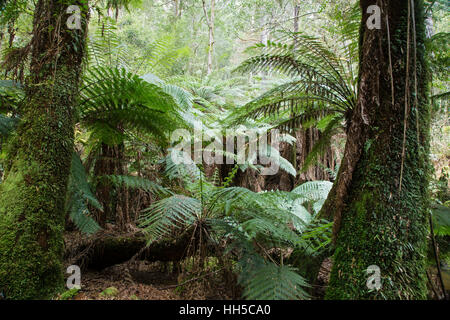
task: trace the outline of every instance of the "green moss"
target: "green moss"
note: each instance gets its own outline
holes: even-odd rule
[[[53,165],[53,160],[46,169],[42,159],[32,159],[34,155],[43,154],[37,150],[30,150],[30,153],[18,152],[5,180],[0,186],[0,253],[0,289],[8,299],[52,298],[63,286],[62,264],[63,244],[62,236],[64,221],[64,206],[63,199],[67,182],[68,173],[66,168],[68,164],[64,157],[70,154],[68,149],[64,152],[58,150],[59,158],[59,165]],[[53,152],[48,153],[54,156]]]
[[[80,290],[80,289],[75,287],[62,293],[59,299],[60,300],[68,300],[72,299],[77,295]]]
[[[31,73],[26,90],[26,99],[20,110],[22,120],[14,135],[10,139],[5,162],[5,176],[0,188],[0,290],[7,299],[50,299],[63,290],[64,280],[62,261],[63,256],[64,204],[73,149],[74,129],[74,107],[81,70],[82,48],[75,52],[72,44],[85,41],[79,33],[73,36],[61,31],[61,38],[56,37],[61,43],[61,50],[53,50],[55,44],[47,40],[35,41],[39,46],[33,46],[33,55],[38,61],[31,65]],[[57,11],[65,12],[66,6],[61,2],[49,7],[56,12],[42,12],[52,18],[36,21],[39,27],[46,27],[53,22],[56,26],[58,16]],[[57,56],[41,55],[51,47],[51,52],[57,52]],[[47,10],[49,6],[38,6],[42,10]],[[44,56],[44,61],[39,61],[39,56]]]
[[[353,175],[350,191],[346,200],[347,205],[342,215],[341,229],[336,244],[336,248],[333,258],[334,262],[326,299],[425,299],[427,294],[426,284],[425,263],[428,207],[428,186],[430,167],[428,160],[429,136],[429,106],[426,98],[428,91],[423,46],[423,26],[417,25],[417,71],[419,90],[418,119],[413,105],[408,118],[405,145],[406,155],[402,160],[403,139],[403,117],[399,117],[403,112],[405,89],[405,63],[396,64],[394,69],[395,93],[395,100],[400,108],[392,107],[389,81],[380,85],[380,104],[366,107],[372,121],[363,153]],[[397,20],[391,25],[393,61],[403,61],[406,44],[406,30],[407,4],[390,1],[390,12],[397,11]],[[366,282],[369,277],[366,271],[370,265],[377,265],[381,271],[382,288],[378,291],[369,289]],[[419,1],[416,5],[416,21],[421,21],[423,7],[423,3]],[[401,191],[399,182],[402,161],[404,166]],[[386,72],[388,67],[379,65],[381,72]],[[412,76],[410,92],[414,92]]]
[[[119,294],[119,290],[117,288],[113,287],[108,287],[108,288],[104,290],[104,291],[100,293],[100,296],[107,297],[113,297],[118,295]]]

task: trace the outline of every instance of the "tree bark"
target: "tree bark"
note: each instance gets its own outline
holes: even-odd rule
[[[187,234],[175,240],[162,240],[151,244],[147,247],[148,239],[142,235],[129,237],[107,236],[100,237],[90,244],[81,246],[74,252],[80,256],[70,263],[78,265],[84,269],[88,268],[97,270],[101,270],[110,266],[128,261],[135,256],[137,260],[144,260],[152,262],[160,261],[165,262],[173,261],[178,262],[184,258],[186,253],[186,249],[189,245],[190,235]],[[86,251],[86,255],[79,254]]]
[[[102,142],[101,149],[101,153],[94,166],[94,175],[99,179],[96,189],[96,196],[103,207],[103,211],[98,210],[94,210],[96,220],[100,226],[104,228],[106,225],[107,219],[113,219],[118,227],[122,230],[125,230],[127,224],[131,222],[131,220],[128,203],[129,197],[128,189],[124,186],[113,186],[111,182],[105,177],[112,175],[126,175],[127,173],[126,167],[124,164],[124,157],[125,147],[123,143],[121,144],[110,146]]]
[[[327,215],[334,215],[336,244],[332,271],[327,295],[327,299],[426,299],[426,279],[424,254],[426,249],[429,163],[428,159],[430,111],[427,99],[428,85],[424,48],[425,30],[423,1],[409,1],[385,0],[376,2],[382,9],[381,29],[368,29],[365,24],[370,15],[366,13],[369,5],[373,5],[374,1],[360,0],[363,17],[361,25],[359,91],[357,108],[354,112],[343,159],[337,181],[322,211]],[[379,266],[381,273],[381,289],[369,291],[367,268],[372,265]]]
[[[73,149],[74,131],[74,111],[82,69],[81,65],[85,49],[85,41],[88,17],[87,0],[72,2],[49,0],[39,0],[35,7],[30,74],[26,87],[26,100],[20,111],[22,115],[22,121],[9,147],[4,180],[0,186],[0,290],[7,299],[43,299],[50,298],[63,288],[63,279],[62,261],[63,255],[64,203]],[[80,30],[67,28],[66,23],[69,16],[66,12],[68,5],[78,4],[82,17]]]
[[[197,253],[201,239],[198,237],[193,236],[194,228],[189,228],[184,232],[175,237],[160,239],[149,244],[148,239],[144,234],[140,232],[133,234],[118,236],[114,234],[99,234],[93,239],[81,244],[74,248],[70,248],[66,253],[66,259],[72,264],[78,265],[83,269],[89,268],[93,269],[100,270],[113,265],[123,263],[132,259],[143,260],[151,262],[179,262],[184,259]],[[209,242],[201,244],[205,247],[207,255],[216,255],[219,249],[213,244]]]
[[[212,72],[213,62],[214,42],[215,44],[214,36],[215,14],[215,0],[211,0],[211,3],[210,14],[207,13],[205,1],[203,0],[202,3],[205,16],[208,27],[209,37],[208,51],[207,70],[207,75],[210,75]]]
[[[300,6],[298,2],[296,1],[295,0],[294,7],[294,33],[300,32],[299,31],[299,20]],[[297,38],[298,37],[294,36],[294,44],[293,42],[294,50],[297,46]]]
[[[173,0],[173,4],[174,14],[175,19],[179,18],[180,16],[181,18],[181,0]]]

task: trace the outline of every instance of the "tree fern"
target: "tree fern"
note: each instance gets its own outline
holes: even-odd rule
[[[249,119],[264,119],[285,130],[292,130],[318,125],[323,132],[320,139],[308,157],[303,169],[305,169],[315,161],[338,130],[348,127],[352,112],[356,105],[355,75],[352,63],[355,59],[355,52],[343,46],[338,50],[331,49],[320,40],[300,33],[285,32],[278,42],[270,41],[266,44],[257,44],[256,49],[264,48],[264,54],[255,56],[243,62],[237,70],[241,72],[257,71],[267,71],[279,73],[289,77],[284,83],[273,88],[232,113],[230,117],[234,123],[242,123]],[[322,119],[327,119],[326,125],[321,124]],[[292,39],[296,40],[296,46],[292,45]]]
[[[108,17],[105,17],[102,22],[101,26],[98,27],[88,39],[87,53],[88,61],[88,65],[96,67],[101,66],[119,68],[123,68],[130,69],[129,58],[128,60],[129,54],[125,48],[121,43],[117,34],[117,28],[114,20]]]
[[[163,89],[140,78],[122,69],[102,67],[96,67],[89,70],[85,85],[81,91],[82,98],[79,108],[81,122],[92,129],[98,126],[116,131],[120,125],[129,130],[142,130],[151,134],[161,141],[167,141],[170,130],[181,126],[182,122],[178,106],[173,97],[165,93]]]
[[[141,218],[141,225],[149,235],[150,241],[169,235],[173,230],[187,230],[202,218],[211,228],[209,235],[213,241],[219,242],[225,237],[233,242],[227,251],[238,250],[239,264],[242,268],[239,280],[244,287],[244,297],[251,299],[304,299],[309,298],[304,289],[309,285],[291,266],[275,263],[266,251],[259,252],[254,250],[253,244],[258,243],[260,247],[273,248],[303,247],[312,254],[329,244],[331,231],[329,222],[315,221],[312,215],[302,204],[307,201],[313,202],[319,198],[321,194],[326,197],[327,183],[316,183],[299,187],[297,193],[281,192],[280,191],[255,193],[247,189],[238,187],[222,188],[213,186],[205,197],[201,199],[180,195],[175,195],[158,201],[145,210]],[[307,195],[311,191],[315,195]],[[291,223],[296,227],[292,230]]]

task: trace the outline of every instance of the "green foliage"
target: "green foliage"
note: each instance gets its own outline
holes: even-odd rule
[[[6,137],[13,131],[14,131],[19,121],[17,118],[14,118],[10,117],[0,114],[0,136],[5,137]]]
[[[426,48],[428,52],[430,73],[433,78],[433,89],[431,97],[431,103],[435,112],[441,112],[445,115],[448,111],[449,91],[448,83],[449,77],[449,72],[448,67],[450,63],[450,57],[449,52],[450,48],[449,41],[450,33],[446,32],[441,32],[435,34],[425,42]]]
[[[145,232],[149,235],[149,241],[152,241],[160,237],[168,235],[170,231],[174,228],[181,230],[187,225],[191,225],[200,214],[201,212],[201,204],[199,200],[181,195],[175,195],[156,202],[147,209],[142,212],[140,225],[145,228]]]
[[[119,290],[115,287],[109,287],[105,289],[105,290],[100,293],[100,296],[107,297],[113,297],[118,295],[119,294]]]
[[[441,32],[433,35],[431,38],[427,39],[425,43],[429,52],[430,66],[430,71],[435,75],[439,77],[445,77],[448,81],[448,66],[450,62],[449,48],[450,46],[449,41],[450,33],[446,32]]]
[[[101,26],[97,28],[90,38],[88,40],[88,59],[89,65],[98,67],[101,66],[113,68],[125,68],[129,69],[128,53],[125,47],[122,45],[120,40],[117,35],[117,28],[115,23],[112,19],[107,17],[104,20]]]
[[[177,104],[172,96],[164,92],[162,88],[148,82],[137,76],[122,69],[103,67],[95,67],[89,69],[85,85],[81,91],[82,99],[79,106],[80,119],[81,123],[96,133],[93,138],[100,142],[113,145],[119,143],[125,139],[124,130],[137,130],[149,133],[162,143],[167,141],[169,132],[183,124]]]
[[[19,0],[17,1],[6,1],[2,3],[0,3],[0,13],[1,11],[0,20],[0,27],[17,19],[23,13],[27,11],[28,4],[28,0]]]
[[[297,194],[301,196],[308,201],[319,201],[327,198],[328,194],[331,189],[333,184],[328,181],[310,181],[312,182],[307,182],[299,186],[292,190],[292,193]]]
[[[143,212],[140,224],[149,235],[149,241],[195,229],[199,226],[207,226],[207,237],[213,244],[227,239],[232,243],[227,249],[227,253],[237,252],[240,269],[240,282],[245,288],[244,297],[251,299],[291,299],[308,297],[304,289],[308,286],[304,279],[291,267],[275,262],[267,250],[274,248],[286,249],[290,247],[307,249],[308,254],[315,254],[324,248],[330,241],[330,222],[317,220],[315,217],[328,193],[331,183],[327,182],[313,182],[300,186],[293,193],[277,191],[256,193],[242,187],[227,187],[227,183],[218,187],[206,179],[201,169],[193,165],[175,165],[168,156],[166,172],[172,177],[186,177],[182,180],[185,185],[196,185],[200,188],[187,187],[186,190],[196,190],[189,195],[175,194],[156,202]]]
[[[264,119],[285,130],[290,130],[309,127],[314,125],[322,131],[320,139],[316,144],[306,159],[303,170],[307,169],[329,145],[332,137],[341,129],[348,127],[352,112],[356,105],[355,75],[352,69],[354,50],[341,49],[336,52],[318,39],[299,33],[287,33],[277,42],[268,41],[267,45],[258,44],[253,48],[264,49],[264,53],[253,57],[242,63],[238,70],[242,72],[249,72],[269,71],[286,75],[290,79],[268,91],[235,112],[231,116],[234,123],[243,123],[247,118],[258,119]]]
[[[252,266],[253,270],[247,267],[245,271],[245,277],[241,280],[241,284],[245,287],[243,294],[246,299],[253,300],[304,300],[310,298],[304,288],[310,287],[303,277],[299,275],[296,269],[290,266],[278,265],[271,263],[260,261],[260,265],[256,266],[250,263],[248,265]]]
[[[72,157],[71,168],[65,207],[68,213],[70,218],[81,232],[88,234],[92,234],[101,229],[94,219],[90,217],[88,204],[102,211],[102,206],[95,197],[87,180],[85,169],[78,155],[74,152]]]
[[[11,80],[0,80],[0,110],[2,113],[5,112],[17,111],[19,109],[19,105],[23,102],[24,94],[22,87],[19,83]]]
[[[77,287],[70,289],[64,292],[60,295],[59,300],[70,300],[74,298],[78,293],[80,290],[80,288],[75,288]]]
[[[440,236],[450,236],[450,208],[447,206],[442,205],[438,204],[434,204],[432,208],[432,214],[433,218],[434,230],[435,235]]]

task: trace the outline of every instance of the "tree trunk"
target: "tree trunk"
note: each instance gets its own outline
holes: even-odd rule
[[[322,155],[317,160],[316,164],[309,167],[306,171],[302,171],[307,157],[312,150],[314,146],[320,139],[320,131],[316,128],[310,128],[306,129],[301,129],[296,132],[296,168],[299,173],[294,184],[298,185],[308,181],[323,180],[330,180],[330,176],[326,171],[327,168],[333,171],[335,170],[336,162],[335,152],[331,146],[328,146]]]
[[[298,2],[296,1],[294,5],[294,33],[300,32],[299,31],[299,18],[300,6]],[[297,45],[297,38],[298,37],[294,36],[294,41],[293,45],[295,49]]]
[[[181,17],[181,0],[173,0],[174,17],[176,19]]]
[[[139,260],[145,260],[151,262],[161,261],[162,262],[179,262],[186,258],[197,254],[200,247],[202,247],[206,250],[205,254],[213,256],[223,254],[220,249],[214,243],[207,241],[198,234],[199,230],[194,227],[189,227],[183,233],[167,238],[160,239],[149,244],[148,239],[142,232],[120,236],[116,234],[101,233],[92,238],[81,242],[77,242],[75,246],[69,248],[66,252],[66,259],[72,264],[78,265],[83,269],[90,268],[100,270],[113,265],[123,263],[133,258]]]
[[[103,207],[103,211],[98,210],[94,210],[96,219],[99,225],[104,228],[106,225],[107,219],[112,219],[121,230],[125,230],[127,224],[131,222],[128,202],[129,194],[126,186],[113,186],[110,180],[106,178],[106,176],[115,175],[126,175],[127,173],[126,167],[124,164],[124,151],[125,146],[122,144],[112,146],[102,143],[101,150],[101,154],[97,160],[94,167],[94,174],[98,179],[98,183],[96,189],[96,196]]]
[[[207,66],[207,75],[210,75],[212,72],[213,61],[214,43],[215,42],[214,37],[215,14],[215,0],[211,0],[211,3],[210,14],[207,13],[205,1],[203,0],[203,8],[208,27],[209,35],[208,55]]]
[[[30,71],[26,89],[26,100],[21,110],[22,121],[9,147],[5,178],[0,187],[0,290],[7,299],[29,299],[50,298],[63,287],[62,259],[63,255],[64,203],[73,149],[74,129],[74,108],[82,69],[81,65],[84,52],[88,16],[87,1],[70,2],[50,0],[39,0],[35,8]],[[67,6],[78,3],[82,16],[80,30],[67,28],[66,23],[69,16],[66,12]]]
[[[424,255],[426,248],[429,164],[428,160],[430,112],[427,102],[428,85],[426,72],[424,47],[425,31],[423,1],[412,1],[385,0],[376,2],[383,8],[381,29],[368,29],[365,24],[370,15],[366,13],[373,1],[361,0],[363,14],[360,39],[360,65],[358,105],[353,115],[344,156],[337,181],[323,210],[326,216],[334,212],[336,245],[330,283],[326,297],[332,299],[426,299],[426,279]],[[369,290],[367,268],[372,265],[378,266],[380,270],[381,289]]]

